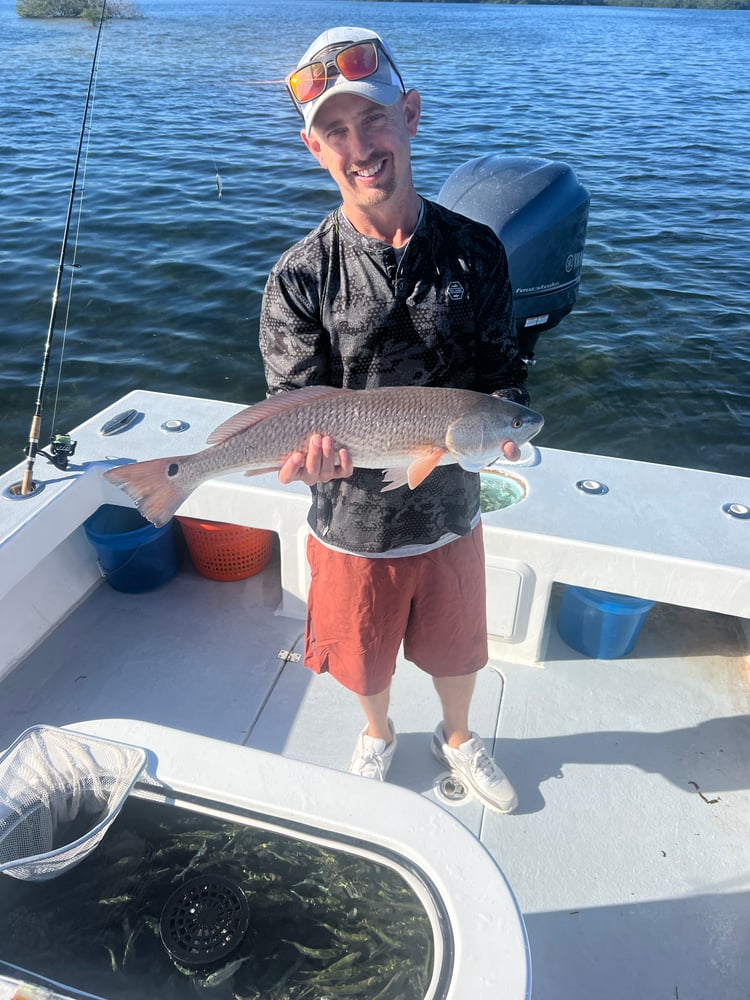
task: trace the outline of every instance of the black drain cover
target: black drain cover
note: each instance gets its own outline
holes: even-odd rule
[[[249,906],[246,895],[237,883],[221,874],[194,877],[182,884],[168,899],[161,914],[160,925],[161,940],[170,957],[175,961],[188,966],[203,966],[228,956],[241,942],[249,925]]]

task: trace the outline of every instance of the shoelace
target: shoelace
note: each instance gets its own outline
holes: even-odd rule
[[[503,777],[494,761],[483,747],[475,752],[471,760],[471,766],[473,771],[493,784],[501,784]]]
[[[367,778],[377,776],[382,780],[384,776],[383,756],[373,751],[369,751],[362,755],[362,762],[359,768],[360,775]]]

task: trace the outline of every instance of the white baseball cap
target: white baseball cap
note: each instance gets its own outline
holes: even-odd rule
[[[309,47],[299,61],[296,68],[286,79],[287,88],[294,103],[304,118],[305,129],[309,134],[315,115],[324,103],[337,94],[356,94],[383,106],[392,105],[406,90],[394,58],[388,46],[376,32],[366,28],[341,26],[329,29],[320,34]],[[346,62],[336,62],[339,54],[351,48],[352,71],[357,75],[354,79],[348,78]],[[313,71],[299,78],[298,71],[309,67]],[[358,51],[358,44],[368,42],[373,44]],[[305,99],[306,92],[317,95]]]

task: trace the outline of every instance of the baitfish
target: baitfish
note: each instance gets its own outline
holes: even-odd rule
[[[243,964],[248,960],[248,956],[228,962],[228,964],[217,970],[212,972],[201,981],[201,987],[211,989],[221,984],[234,975]]]
[[[312,386],[277,394],[234,415],[213,431],[206,443],[210,446],[195,454],[163,458],[116,467],[104,472],[104,479],[124,489],[144,516],[158,527],[166,523],[184,501],[203,481],[238,471],[251,475],[278,470],[291,453],[305,451],[312,435],[331,435],[335,451],[348,448],[354,467],[385,470],[383,490],[393,489],[406,485],[415,490],[438,465],[457,463],[467,471],[477,472],[503,457],[503,446],[510,443],[511,460],[521,459],[521,449],[544,425],[542,416],[518,403],[468,390],[431,387],[385,387],[361,390]]]

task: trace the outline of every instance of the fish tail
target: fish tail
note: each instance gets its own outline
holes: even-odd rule
[[[182,469],[185,456],[152,460],[120,466],[106,471],[103,475],[104,479],[122,489],[134,502],[139,511],[158,528],[168,522],[175,512],[199,483],[185,476]]]

